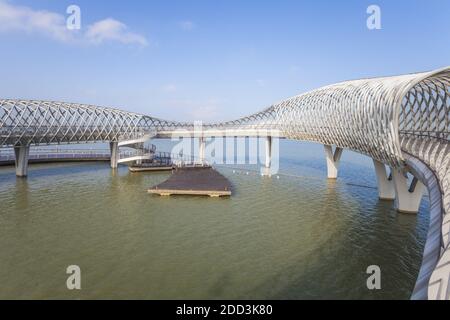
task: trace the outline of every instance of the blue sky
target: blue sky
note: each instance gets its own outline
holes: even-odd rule
[[[168,119],[181,120],[228,120],[258,111],[282,99],[328,84],[349,79],[424,71],[450,65],[450,1],[437,0],[419,1],[256,1],[208,0],[162,1],[22,0],[0,0],[0,98],[15,98],[59,100],[111,106]],[[66,9],[71,3],[81,7],[81,31],[65,31]],[[366,27],[367,7],[372,4],[380,5],[382,30],[370,30]]]

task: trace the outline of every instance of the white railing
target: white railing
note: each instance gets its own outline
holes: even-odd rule
[[[121,150],[119,154],[119,160],[123,160],[127,158],[134,157],[148,157],[152,158],[153,156],[156,152],[156,146],[152,144],[153,145],[145,146],[141,147],[143,148],[128,150]]]
[[[34,148],[30,150],[29,159],[31,160],[62,159],[108,159],[110,156],[110,151],[106,149],[61,149],[57,148],[51,149],[47,148]],[[13,149],[5,149],[0,151],[0,162],[11,161],[15,161],[15,154]]]
[[[29,160],[47,160],[70,159],[79,159],[106,160],[110,158],[110,149],[75,149],[53,148],[31,148],[29,156]],[[119,158],[123,160],[127,158],[140,156],[144,157],[151,154],[151,160],[169,165],[173,165],[178,167],[189,166],[207,166],[210,164],[206,161],[202,161],[197,157],[188,155],[178,154],[167,152],[156,152],[156,147],[152,144],[151,147],[143,150],[121,150]],[[15,154],[13,149],[0,149],[0,162],[8,162],[15,161]]]

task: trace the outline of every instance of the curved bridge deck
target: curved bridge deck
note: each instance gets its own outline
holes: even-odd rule
[[[450,144],[447,140],[411,137],[403,137],[401,143],[407,165],[410,169],[426,186],[428,190],[430,201],[430,223],[425,247],[423,257],[422,265],[412,297],[414,299],[450,299],[450,194],[450,159],[448,156],[450,152]]]

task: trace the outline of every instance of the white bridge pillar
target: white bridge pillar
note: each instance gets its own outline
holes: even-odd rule
[[[373,159],[377,180],[379,196],[380,199],[385,200],[394,200],[396,194],[394,185],[393,178],[388,176],[386,172],[386,168],[384,164],[374,159]]]
[[[203,165],[205,161],[206,139],[205,138],[205,137],[200,137],[199,140],[199,155],[200,161]]]
[[[14,147],[15,156],[15,160],[16,176],[21,177],[26,177],[27,175],[30,146],[17,146],[19,147]]]
[[[396,193],[395,204],[396,209],[400,212],[409,213],[418,213],[420,204],[422,199],[425,187],[415,176],[408,187],[408,181],[407,177],[405,173],[399,170],[393,170],[392,172],[395,189]]]
[[[334,153],[331,145],[324,145],[325,152],[327,164],[327,171],[328,179],[337,179],[338,175],[338,170],[341,156],[342,156],[343,149],[339,147],[336,147]]]
[[[267,136],[265,139],[265,153],[264,166],[261,170],[261,172],[262,176],[266,176],[270,177],[271,176],[272,156],[272,149],[273,141],[272,136]]]
[[[267,136],[265,142],[265,167],[268,169],[270,169],[272,161],[272,138],[271,136]]]
[[[111,168],[116,169],[118,168],[119,153],[119,149],[118,142],[110,142],[110,146],[111,160]]]

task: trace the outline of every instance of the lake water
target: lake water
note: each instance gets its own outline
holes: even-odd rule
[[[418,215],[399,214],[393,208],[393,202],[378,200],[373,164],[369,158],[345,150],[337,182],[327,180],[323,147],[316,144],[280,141],[280,175],[269,178],[260,176],[256,166],[217,166],[218,170],[230,180],[234,189],[232,198],[162,197],[146,194],[148,188],[165,180],[170,173],[130,173],[125,166],[113,173],[107,163],[74,163],[31,165],[28,179],[16,179],[13,167],[0,167],[0,299],[49,299],[53,298],[70,299],[315,299],[327,298],[348,299],[409,299],[420,267],[428,225],[428,200],[425,196]],[[69,291],[66,286],[66,268],[70,265],[81,266],[82,290]],[[369,291],[366,285],[368,265],[378,265],[381,269],[381,290]]]

